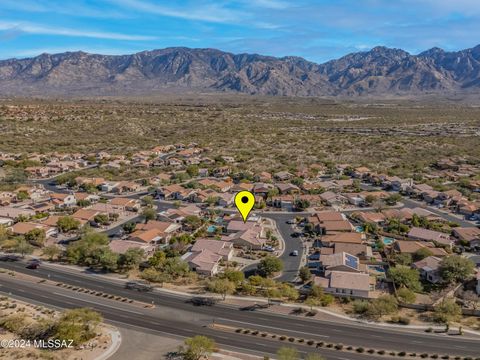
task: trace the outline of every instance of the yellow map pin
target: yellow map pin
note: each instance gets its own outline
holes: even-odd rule
[[[245,223],[249,214],[253,208],[255,203],[255,198],[253,194],[249,191],[241,191],[236,194],[234,201],[236,206],[242,217]]]

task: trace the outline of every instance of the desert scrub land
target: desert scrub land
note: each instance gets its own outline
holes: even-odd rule
[[[450,102],[431,103],[407,101],[378,103],[374,101],[358,103],[309,98],[257,97],[225,95],[208,95],[139,99],[76,100],[0,100],[0,151],[24,153],[57,151],[62,152],[76,151],[85,153],[102,150],[121,153],[151,148],[156,145],[193,142],[211,148],[213,155],[233,155],[244,169],[274,170],[318,163],[348,163],[354,165],[364,165],[379,171],[388,170],[390,174],[400,175],[418,171],[439,158],[461,156],[473,161],[480,159],[480,107]]]

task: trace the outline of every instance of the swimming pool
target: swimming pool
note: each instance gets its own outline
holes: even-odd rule
[[[368,265],[368,268],[373,271],[381,273],[385,273],[385,268],[384,270],[383,266],[379,265]]]
[[[356,232],[360,233],[364,231],[364,230],[363,226],[356,226],[355,229]]]
[[[382,242],[386,245],[391,245],[395,240],[394,238],[388,237],[383,237]]]
[[[216,226],[212,225],[211,225],[207,228],[207,232],[210,233],[214,233],[216,230]]]

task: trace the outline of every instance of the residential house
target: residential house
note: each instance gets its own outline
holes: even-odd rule
[[[140,249],[144,251],[144,253],[147,257],[152,254],[155,250],[154,246],[148,244],[144,244],[137,241],[123,240],[113,239],[115,240],[110,241],[109,246],[110,250],[115,253],[119,254],[123,254],[131,249]]]
[[[191,271],[195,271],[197,273],[201,275],[209,276],[213,276],[219,272],[220,261],[223,257],[207,249],[203,249],[203,250],[195,252],[188,252],[182,256],[182,260],[187,262]]]
[[[332,254],[324,255],[320,255],[318,270],[324,272],[328,270],[333,271],[359,272],[366,270],[365,265],[360,264],[359,258],[355,256],[345,252],[339,252]]]
[[[170,239],[181,227],[178,223],[166,222],[152,220],[145,224],[138,224],[135,231],[130,235],[129,240],[142,242],[154,245],[155,244],[168,244]]]
[[[75,206],[77,201],[74,194],[57,193],[53,193],[50,195],[50,199],[56,206],[61,207],[68,207]]]
[[[293,184],[289,183],[277,183],[279,184],[275,184],[281,194],[299,194],[300,192],[300,188],[297,186]]]
[[[453,242],[449,234],[422,228],[416,227],[412,227],[407,235],[409,239],[422,241],[433,242],[444,246],[451,247]]]
[[[339,243],[358,244],[362,244],[365,240],[365,234],[356,232],[339,232],[339,233],[328,235],[323,235],[321,238],[321,245],[329,247]]]
[[[283,181],[289,180],[293,178],[294,176],[290,172],[286,171],[282,171],[275,173],[273,176],[276,180]]]
[[[128,198],[114,197],[110,202],[111,205],[119,208],[119,210],[124,211],[133,211],[135,212],[139,210],[141,206],[140,202],[138,199]]]
[[[325,292],[329,293],[335,296],[345,296],[357,298],[363,298],[367,299],[373,297],[373,293],[375,289],[375,279],[368,274],[364,273],[358,273],[342,271],[327,271],[324,277],[315,277],[314,283],[324,288]]]
[[[48,237],[55,236],[58,232],[56,228],[54,227],[47,226],[43,224],[30,222],[18,222],[9,228],[10,231],[15,235],[24,235],[35,229],[41,229],[45,231],[46,237]]]
[[[223,260],[228,261],[232,259],[234,252],[233,244],[230,242],[200,238],[195,240],[195,244],[191,247],[190,252],[198,252],[204,250],[208,250],[212,252],[221,256]]]
[[[480,295],[480,271],[477,271],[476,278],[477,279],[476,290],[477,294]]]
[[[458,228],[453,228],[453,229],[452,233],[454,237],[462,241],[469,243],[469,246],[473,248],[474,247],[480,247],[480,229],[476,227],[456,227]]]
[[[263,236],[262,231],[262,227],[257,224],[256,225],[245,230],[237,232],[228,236],[223,237],[222,240],[231,242],[237,247],[250,249],[255,250],[259,250],[263,249],[266,244],[267,239]]]
[[[8,218],[14,220],[18,219],[20,217],[30,217],[35,215],[36,214],[34,210],[30,209],[20,208],[8,206],[3,206],[5,207],[0,207],[0,217],[4,218]]]
[[[449,255],[443,248],[438,248],[433,244],[434,243],[403,240],[398,240],[394,242],[393,251],[398,253],[415,254],[419,250],[424,248],[429,249],[433,256],[440,257],[444,257]]]
[[[440,274],[440,266],[441,258],[433,256],[429,256],[421,260],[416,262],[412,264],[412,268],[416,269],[419,271],[421,278],[431,283],[435,284],[441,282],[442,278]]]

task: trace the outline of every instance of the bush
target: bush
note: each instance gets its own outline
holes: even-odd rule
[[[342,350],[343,348],[343,344],[336,344],[335,347],[336,350]]]
[[[359,353],[364,353],[365,349],[363,347],[359,347],[355,350]]]
[[[355,300],[353,303],[353,309],[354,313],[359,314],[364,314],[367,312],[369,305],[368,301],[360,300]]]

